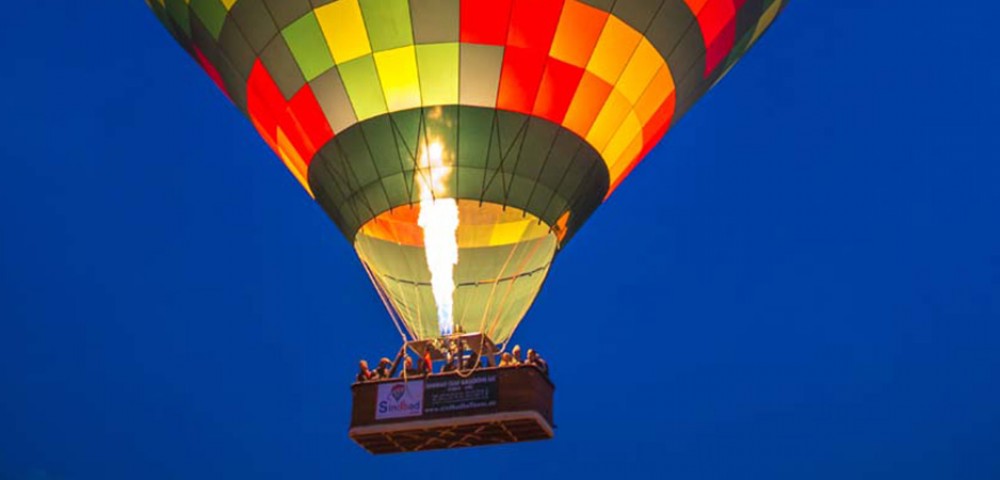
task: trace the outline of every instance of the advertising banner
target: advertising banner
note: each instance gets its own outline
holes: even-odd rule
[[[406,382],[384,383],[378,385],[375,416],[375,420],[411,417],[423,415],[424,381],[420,380]]]
[[[498,389],[497,375],[494,373],[464,378],[453,376],[426,379],[424,387],[424,399],[423,412],[428,413],[437,413],[450,412],[473,409],[492,408],[497,407]]]

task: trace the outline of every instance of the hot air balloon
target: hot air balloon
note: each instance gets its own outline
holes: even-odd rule
[[[540,290],[555,257],[673,124],[757,42],[788,0],[146,0],[160,21],[237,107],[351,243],[395,322],[414,351],[442,354],[444,344],[491,355],[503,349]],[[539,375],[482,370],[458,389],[486,400],[433,405],[438,386],[429,379],[356,385],[351,437],[375,453],[451,447],[552,437],[551,382]],[[391,414],[378,415],[385,399]],[[523,392],[499,397],[497,391]],[[529,399],[510,405],[513,397]]]

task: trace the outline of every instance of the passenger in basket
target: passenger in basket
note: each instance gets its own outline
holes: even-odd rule
[[[498,367],[511,367],[516,365],[514,362],[513,356],[508,352],[504,352],[501,356],[501,360]]]
[[[442,365],[440,373],[448,373],[457,370],[457,360],[455,356],[451,352],[447,352],[444,364]]]
[[[414,368],[413,360],[409,355],[405,355],[403,363],[403,367],[399,374],[400,377],[407,376],[412,376],[419,375],[420,371]]]
[[[419,367],[419,373],[424,375],[428,375],[433,373],[433,364],[430,346],[426,346],[424,352],[421,358],[421,360]]]
[[[540,356],[534,349],[529,349],[527,352],[526,364],[534,366],[540,370],[543,374],[548,375],[548,366],[546,361],[540,357]]]
[[[515,345],[511,352],[513,359],[513,366],[521,365],[523,363],[521,359],[521,348],[519,345]]]
[[[368,368],[368,364],[366,360],[360,360],[359,365],[359,371],[356,377],[356,382],[364,382],[374,379],[374,373]]]
[[[380,359],[378,367],[374,370],[374,374],[376,379],[388,379],[390,376],[390,371],[392,363],[388,358],[384,357]]]
[[[478,367],[480,362],[480,356],[478,352],[473,351],[465,360],[463,368],[466,370],[471,370]]]

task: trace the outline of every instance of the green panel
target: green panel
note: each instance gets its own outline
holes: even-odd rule
[[[232,6],[229,14],[240,27],[240,31],[254,51],[259,53],[263,51],[271,41],[278,33],[278,29],[263,0],[240,0]]]
[[[191,8],[199,19],[202,21],[211,34],[213,38],[218,39],[227,15],[227,11],[223,5],[217,0],[191,0]]]
[[[191,30],[189,16],[189,7],[181,0],[166,0],[166,6],[168,14],[183,31],[189,39],[191,35]]]
[[[387,50],[414,44],[410,20],[410,14],[407,0],[360,0],[360,4],[371,43],[373,51]]]
[[[459,43],[445,43],[444,44],[420,45],[416,46],[416,53],[420,83],[421,94],[423,105],[442,105],[457,104],[459,100]]]
[[[423,126],[423,113],[419,108],[400,112],[395,112],[389,117],[393,120],[389,123],[393,130],[393,137],[395,141],[396,156],[403,165],[403,171],[409,171],[411,179],[413,170],[416,166],[417,151],[420,141],[420,130]],[[412,198],[416,199],[415,191]],[[412,186],[408,189],[413,190]]]
[[[305,83],[301,70],[283,37],[277,36],[265,49],[260,55],[260,59],[286,100],[291,99]]]
[[[479,198],[482,186],[485,181],[486,171],[481,168],[459,167],[456,172],[457,188],[459,198]]]
[[[425,145],[431,142],[441,143],[444,147],[443,159],[445,164],[457,165],[458,134],[454,126],[458,124],[458,108],[429,107],[423,109],[424,119],[424,127],[422,141]],[[456,190],[456,177],[453,173],[446,180],[446,189],[451,195],[455,195]]]
[[[257,56],[243,35],[235,21],[230,21],[223,25],[218,42],[220,48],[233,66],[245,79],[249,77],[253,64],[257,61]]]
[[[400,157],[396,146],[399,141],[390,124],[390,117],[386,115],[370,119],[361,125],[364,136],[370,150],[375,165],[380,177],[384,177],[391,174],[400,173],[404,168],[412,168],[411,162],[407,157],[405,164]]]
[[[377,181],[379,177],[378,173],[370,156],[368,146],[362,134],[361,130],[352,130],[347,133],[333,140],[339,144],[341,152],[352,160],[347,165],[349,171],[350,179],[357,187],[363,188]]]
[[[495,110],[475,107],[442,106],[417,109],[380,116],[350,127],[323,148],[310,167],[309,180],[318,201],[349,240],[354,241],[359,228],[380,212],[376,208],[393,208],[419,200],[414,183],[414,159],[421,143],[429,140],[441,142],[447,155],[457,154],[457,158],[447,157],[456,167],[449,178],[449,190],[455,198],[482,201],[519,208],[540,218],[549,225],[554,225],[571,208],[571,219],[585,219],[599,204],[607,192],[609,182],[607,169],[599,154],[575,134],[543,119],[535,118],[528,124],[526,115],[505,111],[501,122]],[[501,148],[522,145],[528,147],[510,152],[507,162],[500,163]],[[501,146],[497,133],[499,123],[506,123],[506,139]],[[565,241],[580,227],[571,220]],[[378,182],[379,190],[372,189],[372,181],[394,177]],[[389,205],[374,196],[381,192]],[[344,191],[338,195],[326,194],[337,189]]]
[[[265,0],[266,6],[269,13],[277,24],[282,28],[314,9],[309,0]]]
[[[381,212],[389,210],[392,206],[389,203],[385,189],[380,179],[367,186],[362,192],[364,199],[365,208],[370,209],[375,212]]]
[[[367,119],[386,112],[387,107],[381,88],[376,88],[380,83],[374,61],[371,56],[364,56],[342,64],[338,67],[355,112],[359,120]]]
[[[408,204],[418,200],[411,198],[411,195],[418,195],[414,193],[413,175],[409,172],[404,172],[391,175],[383,178],[382,183],[389,202],[393,208],[401,205]]]
[[[496,111],[489,109],[475,108],[477,109],[463,109],[460,116],[459,139],[459,165],[481,168],[485,168],[491,143],[492,126],[495,119]]]
[[[314,13],[310,12],[285,28],[282,33],[306,80],[310,81],[334,66],[334,62]]]

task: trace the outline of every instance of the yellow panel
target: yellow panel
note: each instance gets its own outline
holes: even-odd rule
[[[664,64],[649,83],[645,91],[635,104],[634,109],[636,114],[642,123],[648,122],[664,102],[675,89],[675,86],[668,67]]]
[[[609,97],[585,139],[598,151],[603,151],[612,137],[618,130],[627,115],[630,113],[631,105],[626,98],[617,91],[613,91]],[[608,158],[604,160],[608,163]]]
[[[751,45],[753,45],[773,21],[776,17],[780,9],[781,0],[775,0],[767,10],[763,14],[758,22],[756,29],[747,48]]]
[[[227,11],[231,10],[232,6],[239,0],[221,0],[223,4]]]
[[[601,154],[609,166],[610,177],[612,184],[621,173],[641,151],[643,143],[642,133],[642,124],[634,112],[630,112],[617,132]]]
[[[637,102],[658,71],[665,63],[661,56],[648,40],[642,39],[628,64],[622,73],[615,88],[627,98],[633,105]]]
[[[643,145],[643,141],[641,137],[635,137],[626,150],[615,162],[609,171],[609,176],[612,185],[616,185],[622,180],[621,177],[641,152]],[[607,193],[610,195],[611,191]]]
[[[386,102],[389,111],[397,111],[421,106],[420,87],[414,45],[389,50],[375,53],[374,57]]]
[[[582,137],[586,136],[600,111],[605,105],[607,95],[611,92],[612,87],[588,72],[584,72],[564,119],[562,125]]]
[[[615,84],[618,78],[642,37],[641,34],[614,16],[610,16],[607,22],[586,69],[610,84]]]
[[[525,231],[531,222],[530,220],[523,220],[518,222],[499,223],[494,226],[490,241],[490,245],[506,245],[520,242],[523,236]]]
[[[493,231],[493,225],[461,225],[457,232],[457,237],[458,245],[462,248],[477,247],[489,245]]]
[[[366,28],[359,5],[358,0],[340,0],[315,9],[315,13],[327,42],[337,65],[371,53],[371,49]]]

